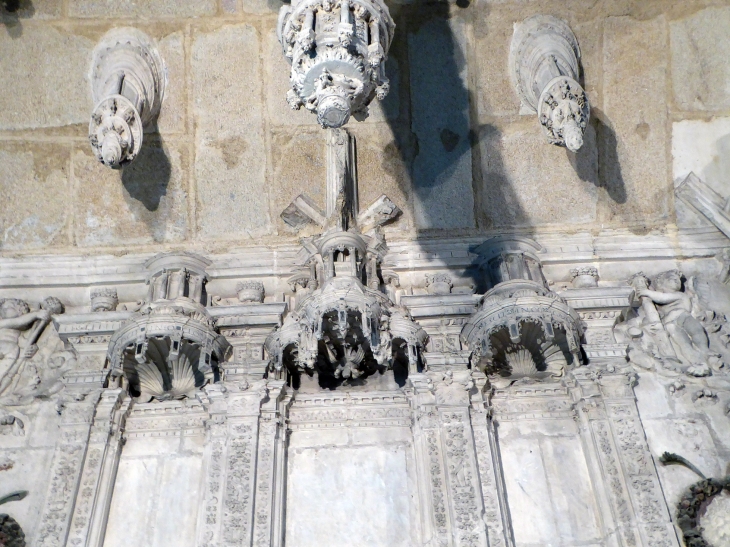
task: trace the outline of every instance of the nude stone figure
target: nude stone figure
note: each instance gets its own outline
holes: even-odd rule
[[[692,316],[692,295],[684,291],[681,274],[678,270],[671,270],[658,275],[654,283],[656,290],[643,289],[637,292],[637,297],[647,297],[655,304],[663,325],[670,337],[672,344],[682,360],[693,366],[709,365],[714,367],[718,366],[718,356],[711,352],[707,333],[699,320]]]

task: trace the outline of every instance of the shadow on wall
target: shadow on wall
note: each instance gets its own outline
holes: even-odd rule
[[[35,13],[35,9],[31,0],[0,0],[0,21],[6,29],[11,38],[19,38],[22,34],[22,28],[21,19],[25,19],[32,18]]]
[[[147,211],[153,212],[158,210],[162,198],[166,195],[172,172],[171,164],[164,150],[162,138],[158,136],[145,136],[144,143],[137,158],[131,163],[123,168],[121,178],[123,184],[131,199],[143,205]],[[134,209],[136,203],[130,203],[130,208]],[[151,219],[146,214],[141,217]]]

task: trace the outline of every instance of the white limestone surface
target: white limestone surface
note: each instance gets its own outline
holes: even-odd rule
[[[408,480],[405,449],[393,446],[363,446],[359,447],[334,447],[302,448],[290,450],[287,492],[286,546],[293,547],[408,547],[412,544],[410,534]]]

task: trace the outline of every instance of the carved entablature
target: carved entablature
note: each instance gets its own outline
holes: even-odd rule
[[[566,367],[580,365],[580,346],[583,330],[579,316],[561,297],[548,289],[537,254],[542,249],[534,242],[524,238],[497,237],[474,250],[480,257],[480,263],[488,270],[492,287],[483,297],[477,311],[469,319],[462,331],[461,338],[471,352],[472,363],[487,374],[494,383],[501,384],[524,378],[542,378],[562,376]]]
[[[300,226],[303,217],[326,228],[320,236],[303,239],[300,257],[303,268],[289,279],[289,284],[295,292],[296,306],[281,327],[267,338],[266,347],[274,372],[318,374],[339,380],[352,380],[391,368],[397,362],[413,372],[417,369],[420,351],[425,346],[426,334],[411,318],[407,310],[396,307],[385,292],[381,268],[387,248],[377,226],[399,215],[400,210],[384,195],[362,213],[358,206],[354,148],[347,133],[341,129],[328,131],[328,165],[326,214],[312,210],[316,206],[304,196],[299,196],[281,215],[290,224]],[[371,228],[367,235],[360,232],[363,227]],[[384,209],[384,202],[391,204]]]
[[[287,101],[294,110],[304,107],[317,114],[319,124],[325,128],[338,128],[346,124],[352,114],[367,114],[367,107],[376,95],[380,101],[386,97],[390,87],[385,72],[385,63],[394,32],[395,25],[384,2],[380,0],[296,0],[281,8],[277,29],[278,37],[286,57],[291,64],[291,89],[287,95]]]
[[[164,400],[184,397],[216,378],[220,374],[219,364],[227,358],[230,351],[230,343],[215,331],[216,322],[203,305],[207,260],[191,253],[169,253],[156,256],[145,265],[150,272],[148,302],[117,329],[110,339],[107,355],[112,377],[124,377],[131,395],[145,402],[153,398]]]
[[[93,150],[99,161],[108,167],[119,168],[133,161],[138,155],[142,145],[144,129],[154,121],[159,113],[165,88],[165,71],[163,62],[151,40],[142,32],[133,28],[112,29],[105,35],[95,49],[92,73],[92,92],[95,105],[89,127],[89,139]]]
[[[536,15],[527,19],[516,27],[510,50],[510,74],[518,95],[524,107],[536,113],[550,143],[566,147],[575,153],[583,144],[583,138],[590,116],[590,107],[586,93],[578,82],[580,51],[575,35],[564,21],[551,16]]]

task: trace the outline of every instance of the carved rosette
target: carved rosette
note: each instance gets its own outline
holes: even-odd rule
[[[131,395],[145,402],[154,398],[160,400],[182,398],[219,377],[219,364],[229,357],[231,345],[214,330],[216,322],[202,303],[205,299],[203,288],[206,277],[205,268],[210,262],[192,253],[170,253],[156,256],[146,264],[152,273],[148,281],[150,286],[148,297],[150,302],[123,324],[111,337],[107,355],[112,377],[124,376]]]
[[[119,168],[133,161],[141,149],[144,129],[158,116],[164,92],[165,80],[163,62],[152,42],[145,34],[133,28],[113,29],[104,36],[95,49],[92,74],[92,90],[95,106],[89,126],[89,139],[93,150],[99,161],[108,167]]]
[[[462,340],[472,353],[472,361],[495,382],[501,378],[510,381],[527,377],[538,378],[561,376],[568,365],[578,365],[580,361],[580,344],[583,331],[579,315],[562,298],[547,288],[537,253],[542,249],[535,243],[526,239],[495,238],[475,250],[482,256],[482,266],[488,270],[493,288],[484,295],[476,313],[469,318],[461,333]]]
[[[284,54],[292,66],[290,80],[293,88],[287,93],[287,101],[294,110],[304,107],[317,114],[319,124],[325,128],[337,128],[346,124],[352,114],[366,114],[368,105],[376,95],[380,101],[388,95],[389,83],[385,73],[385,61],[393,37],[395,25],[384,2],[380,0],[296,0],[281,8],[277,30]]]
[[[524,106],[537,113],[539,122],[543,127],[550,143],[566,147],[574,152],[581,148],[584,134],[590,115],[590,107],[586,93],[578,82],[580,50],[574,34],[565,22],[552,16],[537,15],[527,19],[516,28],[510,50],[510,71],[513,83]]]

